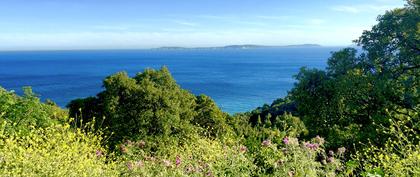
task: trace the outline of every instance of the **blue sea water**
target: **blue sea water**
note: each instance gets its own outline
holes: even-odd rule
[[[327,47],[315,47],[297,48],[271,48],[249,49],[216,49],[140,50],[114,50],[70,51],[40,51],[0,52],[0,86],[10,90],[14,90],[20,95],[22,86],[31,86],[35,92],[44,100],[48,98],[63,107],[73,99],[95,95],[102,90],[102,81],[106,76],[121,71],[127,71],[130,75],[134,75],[148,67],[153,68],[159,68],[164,65],[168,67],[178,84],[195,94],[205,94],[211,96],[224,111],[231,113],[243,112],[251,110],[266,103],[271,103],[274,99],[285,96],[293,86],[295,81],[292,76],[298,73],[299,69],[304,66],[312,68],[324,68],[331,51],[339,50],[339,48]]]

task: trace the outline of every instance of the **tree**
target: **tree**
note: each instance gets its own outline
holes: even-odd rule
[[[175,81],[166,67],[163,67],[159,70],[147,69],[143,72],[131,78],[124,72],[120,72],[110,76],[104,80],[104,91],[99,93],[96,97],[90,97],[83,99],[73,100],[68,106],[72,117],[80,117],[85,122],[93,121],[93,117],[97,117],[96,127],[104,129],[111,137],[111,143],[114,144],[119,142],[124,139],[132,139],[158,136],[160,137],[187,136],[194,133],[200,127],[206,130],[206,135],[217,136],[222,134],[227,131],[226,120],[227,114],[222,112],[213,101],[209,97],[202,95],[197,97],[186,90],[182,89]]]
[[[420,85],[419,75],[420,71],[420,24],[419,1],[408,1],[408,5],[404,8],[392,10],[378,17],[378,23],[371,30],[367,31],[356,41],[363,49],[358,56],[356,49],[349,48],[333,53],[329,59],[326,71],[314,69],[310,70],[303,68],[296,77],[297,83],[290,93],[290,98],[297,104],[297,114],[304,122],[310,131],[310,136],[316,135],[327,136],[331,146],[337,146],[343,142],[349,146],[360,141],[365,142],[370,140],[380,144],[387,137],[376,129],[389,126],[390,120],[399,116],[390,116],[390,112],[394,113],[407,114],[419,111],[419,98],[418,89]],[[355,136],[347,136],[352,132]]]

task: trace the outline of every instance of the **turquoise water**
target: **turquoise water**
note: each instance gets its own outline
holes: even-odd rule
[[[71,99],[92,96],[101,91],[103,78],[118,71],[127,71],[131,76],[147,67],[156,68],[166,64],[179,85],[195,94],[205,94],[211,96],[224,111],[231,113],[248,111],[266,103],[271,103],[274,99],[285,96],[295,82],[292,76],[298,73],[300,67],[304,66],[318,68],[324,68],[331,51],[335,51],[340,48],[326,47],[311,47],[307,48],[272,48],[250,49],[195,49],[173,50],[108,50],[86,51],[44,51],[10,52],[0,52],[0,86],[10,90],[14,90],[20,95],[22,86],[32,86],[33,90],[44,100],[48,98],[54,101],[63,108]]]

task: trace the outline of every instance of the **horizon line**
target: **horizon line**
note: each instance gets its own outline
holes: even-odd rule
[[[38,52],[47,51],[95,51],[116,50],[168,50],[199,49],[203,49],[222,48],[232,46],[244,46],[248,45],[257,46],[261,46],[261,48],[268,48],[273,47],[271,48],[279,47],[277,48],[286,47],[295,47],[307,45],[318,45],[312,47],[357,47],[357,45],[355,44],[339,45],[325,45],[306,43],[304,44],[299,44],[277,45],[270,45],[248,44],[234,44],[219,46],[197,47],[170,46],[151,47],[147,47],[141,48],[143,47],[131,48],[130,47],[124,48],[105,48],[107,47],[101,48],[74,48],[68,49],[64,48],[60,49],[0,49],[0,52],[35,52],[40,51]],[[245,49],[238,48],[236,49],[246,50],[248,49]],[[170,49],[170,48],[174,48],[175,49]]]

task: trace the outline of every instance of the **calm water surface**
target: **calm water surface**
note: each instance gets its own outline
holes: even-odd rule
[[[32,86],[33,90],[44,100],[48,98],[63,107],[71,100],[77,98],[92,96],[102,90],[102,81],[104,77],[119,71],[127,71],[130,75],[134,75],[148,67],[159,68],[166,64],[179,85],[195,94],[205,94],[211,96],[223,110],[232,113],[248,111],[265,103],[271,103],[274,99],[285,96],[295,82],[292,76],[298,73],[300,67],[324,68],[331,51],[335,51],[340,48],[324,47],[316,47],[312,48],[239,49],[165,50],[118,50],[84,51],[60,51],[0,52],[0,86],[10,90],[14,90],[20,95],[22,86]]]

